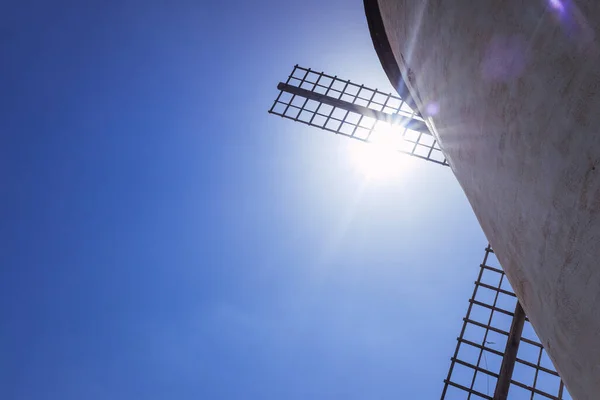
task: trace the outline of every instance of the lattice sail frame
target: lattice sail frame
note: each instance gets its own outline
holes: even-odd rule
[[[399,97],[373,89],[333,76],[296,65],[286,82],[278,85],[280,91],[269,112],[276,115],[352,138],[366,142],[382,143],[404,153],[439,164],[449,166],[436,139],[429,131],[422,117]]]
[[[485,250],[485,254],[464,321],[447,377],[444,382],[441,400],[492,399],[497,382],[516,305],[518,301],[492,249],[489,245]],[[557,400],[572,400],[529,321],[525,318],[524,325],[507,399],[514,400],[550,399]]]

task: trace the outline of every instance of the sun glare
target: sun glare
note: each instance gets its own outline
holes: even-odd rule
[[[353,142],[349,143],[350,157],[357,170],[370,180],[388,180],[399,177],[402,172],[407,168],[406,156],[398,152],[403,142],[398,127],[393,127],[388,124],[380,122],[372,133],[369,139],[369,143],[357,142]]]

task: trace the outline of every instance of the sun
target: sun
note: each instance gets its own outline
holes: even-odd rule
[[[403,172],[407,169],[408,165],[405,155],[398,151],[401,147],[403,141],[398,128],[390,126],[389,124],[380,123],[372,133],[368,143],[354,141],[349,144],[349,156],[356,169],[369,180],[385,181],[400,177]]]
[[[403,158],[401,154],[394,150],[378,144],[357,142],[351,142],[349,145],[349,152],[351,160],[356,169],[369,180],[387,180],[397,176],[401,170]]]

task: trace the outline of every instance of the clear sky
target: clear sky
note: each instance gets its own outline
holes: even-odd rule
[[[360,0],[221,2],[176,1],[20,1],[0,5],[0,399],[359,399],[438,398],[487,241],[450,169],[416,159],[404,173],[387,180],[367,180],[349,156],[350,140],[267,114],[277,87],[296,63],[387,91],[392,91],[373,49]]]

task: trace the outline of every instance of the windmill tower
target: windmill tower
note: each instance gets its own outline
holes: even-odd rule
[[[451,361],[450,367],[442,389],[441,400],[482,399],[494,400],[507,399],[567,399],[571,398],[529,321],[491,247],[487,245],[474,288]],[[437,164],[444,168],[450,166],[437,141],[428,128],[424,118],[401,97],[386,93],[327,74],[296,65],[286,80],[277,85],[278,93],[269,113],[372,145],[391,146],[401,154]]]
[[[514,0],[417,2],[404,0],[363,0],[373,43],[384,70],[399,93],[409,94],[417,109],[423,112],[433,103],[437,112],[426,120],[470,203],[522,306],[569,390],[576,400],[598,399],[600,391],[600,314],[598,307],[600,276],[598,261],[600,257],[600,136],[597,131],[600,124],[600,72],[600,3],[590,0],[544,0],[525,2]]]

